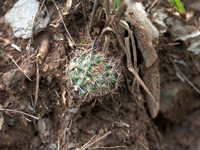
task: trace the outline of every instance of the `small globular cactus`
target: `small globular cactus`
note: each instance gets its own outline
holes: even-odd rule
[[[117,90],[120,85],[120,81],[121,83],[123,78],[122,75],[122,68],[120,64],[120,60],[114,59],[114,57],[104,57],[104,56],[101,52],[99,53],[89,52],[91,53],[87,53],[75,54],[75,55],[71,60],[67,66],[66,71],[66,78],[68,82],[67,86],[68,90],[72,93],[74,97],[79,99],[86,100],[90,101],[89,100],[103,96],[107,94],[112,93]]]

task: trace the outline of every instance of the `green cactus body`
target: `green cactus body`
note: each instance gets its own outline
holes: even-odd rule
[[[74,94],[74,97],[77,97],[81,99],[85,99],[90,100],[96,97],[100,97],[105,95],[118,89],[119,84],[122,80],[122,69],[120,69],[120,65],[119,61],[115,60],[113,59],[115,58],[105,58],[101,53],[93,54],[93,56],[91,52],[91,54],[83,54],[78,57],[77,56],[73,58],[71,62],[69,64],[66,70],[67,77],[67,81],[70,82],[68,89]]]

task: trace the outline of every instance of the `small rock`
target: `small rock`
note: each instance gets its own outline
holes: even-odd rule
[[[41,139],[37,136],[35,136],[32,141],[32,144],[31,145],[36,148],[38,148],[42,143]]]
[[[73,109],[69,109],[69,112],[76,114],[79,110],[79,108],[71,108]]]
[[[16,69],[12,69],[12,70],[5,73],[4,72],[2,79],[3,77],[3,83],[8,87],[12,89],[13,88],[17,86],[20,80],[21,82],[23,75],[23,74],[20,70]]]
[[[6,118],[5,121],[5,123],[11,126],[15,125],[15,119],[10,118],[12,119]]]
[[[39,149],[44,149],[45,145],[44,144],[40,146],[39,145]]]
[[[58,146],[54,143],[51,143],[50,145],[50,149],[56,149],[57,147]]]
[[[49,84],[50,83],[52,82],[52,78],[49,76],[47,76],[47,80]]]
[[[65,115],[65,120],[68,121],[72,118],[68,115],[66,117]]]
[[[99,130],[99,135],[100,135],[104,134],[104,130],[102,129]]]
[[[91,130],[91,134],[94,135],[95,133],[95,131],[93,130]]]
[[[67,149],[74,149],[75,148],[75,144],[74,143],[70,143],[70,145],[69,143]]]
[[[39,5],[39,1],[35,0],[21,0],[17,1],[11,10],[5,15],[5,19],[12,27],[14,31],[14,35],[19,38],[23,38],[26,39],[31,37],[32,36],[32,32],[33,20],[35,15],[38,10]]]

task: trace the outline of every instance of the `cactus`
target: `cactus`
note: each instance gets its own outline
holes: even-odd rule
[[[92,52],[88,53],[83,53],[79,52],[79,54],[77,53],[66,68],[66,73],[68,84],[69,82],[67,89],[72,92],[74,97],[80,99],[85,100],[87,99],[88,101],[94,98],[100,97],[105,95],[109,93],[113,93],[120,86],[120,82],[122,82],[122,68],[119,60],[115,59],[112,57],[107,57],[107,58],[101,53],[97,53],[96,51],[96,54]]]

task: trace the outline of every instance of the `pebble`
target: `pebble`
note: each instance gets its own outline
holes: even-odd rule
[[[99,130],[99,135],[100,135],[104,134],[104,130],[102,129]]]
[[[54,143],[51,143],[50,145],[50,149],[56,149],[57,147],[58,146]]]
[[[40,146],[42,143],[41,139],[37,136],[35,136],[32,141],[32,146],[36,148]]]

